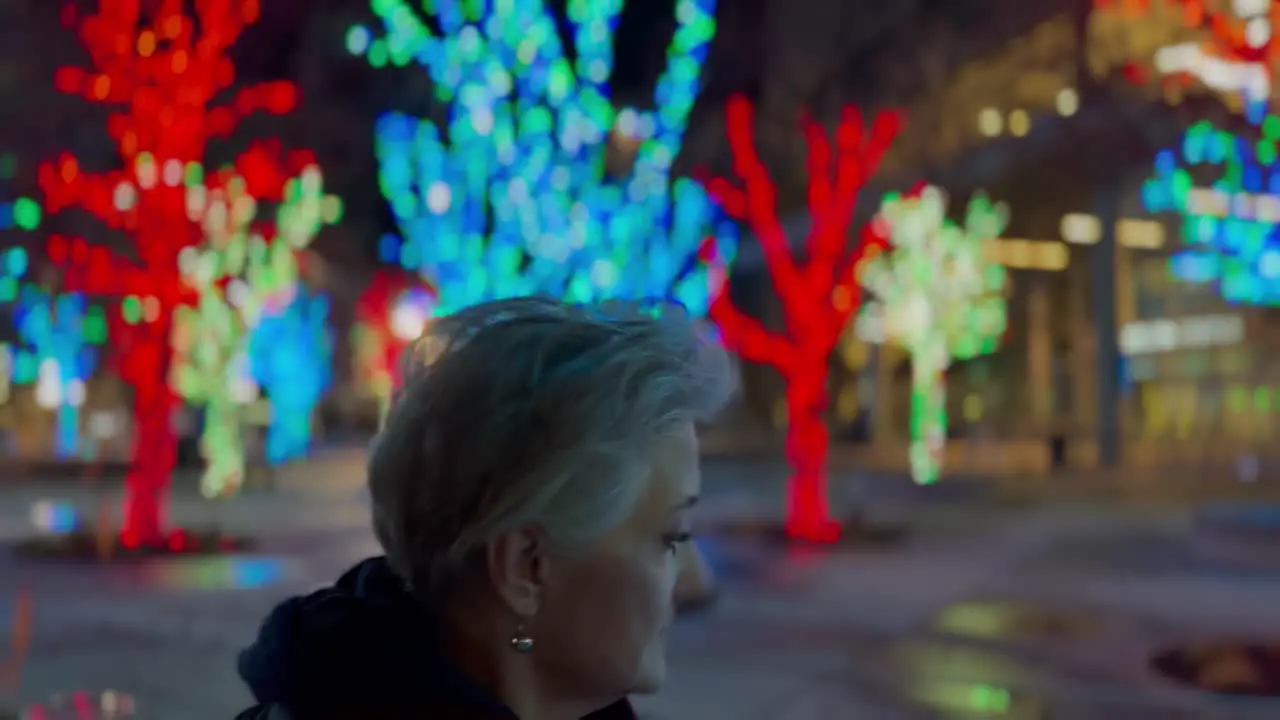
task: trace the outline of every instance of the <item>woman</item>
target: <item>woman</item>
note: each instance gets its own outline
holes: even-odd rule
[[[671,620],[679,554],[689,539],[689,511],[699,496],[700,480],[694,424],[721,409],[733,385],[724,351],[700,340],[686,316],[621,306],[588,308],[526,298],[482,304],[438,320],[419,343],[367,464],[374,530],[386,555],[355,566],[330,588],[282,603],[264,623],[258,642],[241,655],[240,672],[260,705],[241,714],[241,720],[418,719],[612,720],[634,718],[625,696],[656,690],[665,677],[664,634]]]

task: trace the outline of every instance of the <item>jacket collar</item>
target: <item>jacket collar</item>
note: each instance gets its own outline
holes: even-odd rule
[[[277,705],[302,714],[297,720],[310,720],[307,711],[347,708],[359,711],[380,707],[401,709],[456,708],[463,717],[516,719],[512,712],[440,653],[434,620],[381,556],[363,561],[343,574],[333,586],[280,603],[262,624],[257,641],[239,655],[239,673],[263,707]],[[625,699],[588,716],[583,720],[636,720],[630,704]]]

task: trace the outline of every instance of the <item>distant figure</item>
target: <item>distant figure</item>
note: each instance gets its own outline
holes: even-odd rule
[[[634,717],[626,695],[655,691],[665,678],[664,637],[672,618],[680,556],[690,539],[689,510],[698,498],[701,483],[694,423],[712,418],[733,391],[733,377],[723,349],[702,339],[682,312],[617,305],[579,307],[542,299],[525,298],[481,304],[440,319],[414,349],[368,461],[373,527],[386,556],[366,560],[344,574],[333,587],[283,602],[266,620],[256,643],[240,655],[240,673],[259,703],[238,720],[298,720],[406,718],[576,718],[630,720]]]

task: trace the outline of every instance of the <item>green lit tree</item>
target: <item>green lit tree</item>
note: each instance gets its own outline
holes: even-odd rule
[[[913,197],[889,196],[882,205],[878,218],[889,241],[888,249],[868,260],[859,280],[870,296],[858,319],[860,335],[868,339],[895,343],[905,349],[912,363],[910,461],[913,479],[922,485],[936,482],[940,476],[947,429],[946,372],[953,360],[970,358],[993,351],[1006,329],[1005,268],[984,258],[984,244],[998,237],[1007,225],[1007,209],[980,196],[970,203],[963,227],[946,219],[947,199],[940,189],[929,186]]]
[[[175,310],[175,388],[184,399],[206,410],[201,447],[206,464],[201,490],[208,496],[233,494],[241,487],[246,467],[241,432],[244,405],[256,399],[259,391],[248,366],[249,335],[263,317],[285,311],[296,293],[299,281],[298,253],[306,248],[324,224],[336,222],[342,208],[336,198],[324,194],[322,175],[316,166],[308,164],[297,178],[286,181],[274,224],[254,225],[259,206],[240,176],[228,173],[208,191],[203,185],[194,191],[189,203],[202,209],[204,242],[185,251],[179,262],[184,276],[200,297],[195,303]]]

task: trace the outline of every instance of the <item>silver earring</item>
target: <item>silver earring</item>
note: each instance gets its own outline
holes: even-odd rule
[[[533,648],[535,643],[533,638],[524,633],[523,626],[518,626],[510,640],[510,644],[513,650],[519,653],[525,653],[530,652]]]

